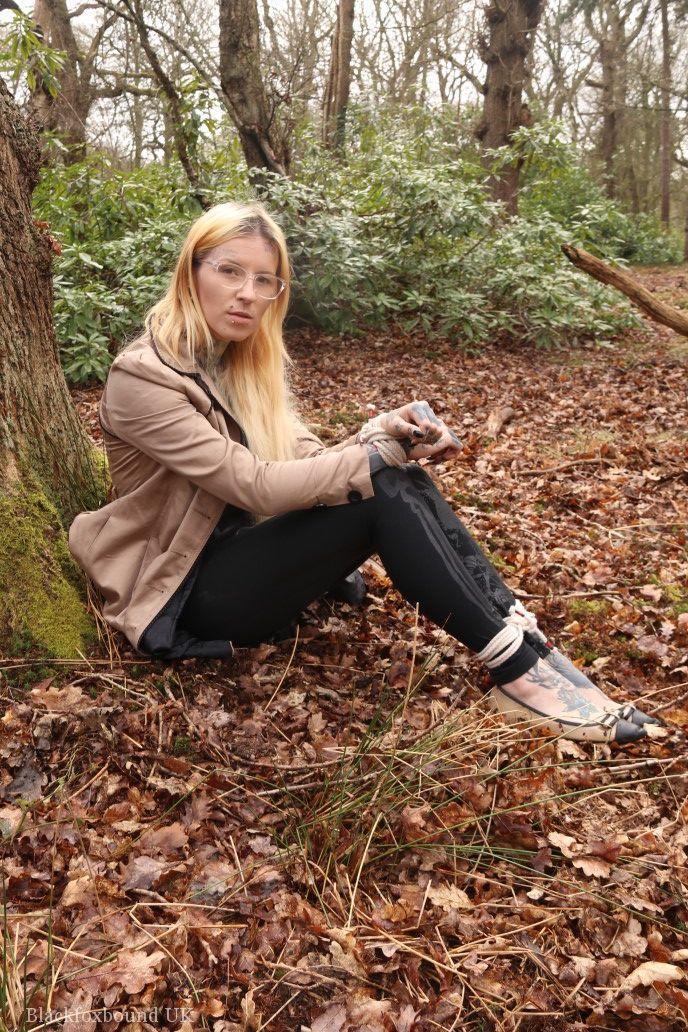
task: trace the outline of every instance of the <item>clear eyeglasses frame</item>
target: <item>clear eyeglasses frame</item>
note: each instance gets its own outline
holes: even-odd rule
[[[207,259],[194,257],[193,261],[197,264],[201,263],[210,265],[225,279],[225,285],[239,291],[245,284],[248,278],[252,279],[255,286],[256,294],[264,300],[276,300],[286,287],[286,281],[276,275],[262,273],[252,274],[238,264],[225,259]]]

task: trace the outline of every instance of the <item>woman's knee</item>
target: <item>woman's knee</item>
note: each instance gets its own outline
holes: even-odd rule
[[[437,489],[433,481],[423,469],[414,462],[410,462],[401,467],[389,466],[385,467],[374,474],[372,480],[376,497],[387,500],[419,504],[423,497],[427,502],[432,492],[437,493]]]
[[[385,466],[373,474],[373,484],[377,480],[381,480],[387,482],[394,482],[418,479],[429,479],[423,469],[415,462],[408,462],[401,467],[393,466]]]
[[[410,462],[401,467],[389,467],[384,471],[380,471],[387,474],[390,481],[405,484],[410,484],[420,490],[425,494],[438,494],[440,493],[434,481],[425,469],[416,462]]]
[[[409,475],[414,481],[423,485],[424,486],[429,486],[437,490],[435,482],[424,467],[415,462],[407,464],[407,467]]]

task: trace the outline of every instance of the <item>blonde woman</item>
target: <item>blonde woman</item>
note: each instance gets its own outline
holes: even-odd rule
[[[147,313],[144,332],[114,358],[102,396],[100,417],[113,485],[112,499],[98,511],[78,514],[69,531],[70,550],[102,594],[104,619],[124,633],[139,652],[161,658],[232,655],[234,645],[250,646],[283,634],[310,602],[330,591],[372,554],[379,555],[394,585],[411,604],[475,652],[490,670],[492,703],[514,717],[528,717],[569,738],[625,743],[644,737],[649,718],[629,704],[622,707],[603,694],[555,648],[512,594],[417,460],[451,459],[461,450],[457,437],[424,401],[413,401],[367,422],[353,437],[328,448],[300,421],[287,375],[291,362],[281,334],[290,294],[290,265],[283,230],[260,203],[227,203],[214,206],[193,223],[182,246],[165,296]]]

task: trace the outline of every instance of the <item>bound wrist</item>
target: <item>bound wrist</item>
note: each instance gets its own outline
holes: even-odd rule
[[[369,438],[374,434],[378,433],[382,430],[381,421],[381,415],[378,415],[367,420],[360,429],[357,436],[358,443],[367,443]]]

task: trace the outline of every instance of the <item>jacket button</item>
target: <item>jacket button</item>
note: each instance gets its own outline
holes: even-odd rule
[[[360,502],[362,499],[362,493],[357,489],[351,489],[348,494],[347,497],[350,502]]]

